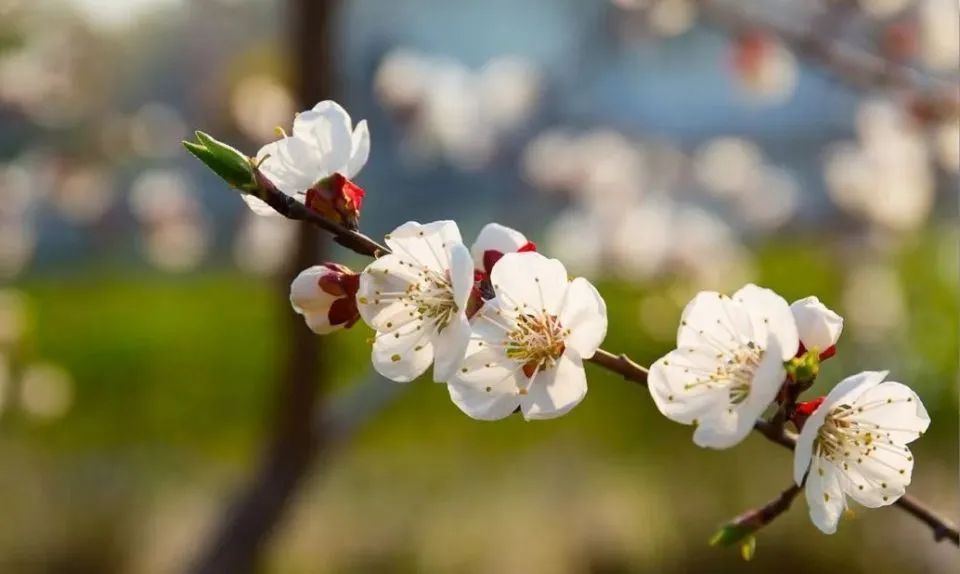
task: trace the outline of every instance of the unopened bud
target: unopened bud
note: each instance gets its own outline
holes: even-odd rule
[[[363,189],[339,173],[335,174],[321,181],[313,187],[307,190],[305,203],[307,207],[331,221],[353,230],[357,230],[365,193]]]
[[[342,328],[349,328],[359,320],[360,316],[357,306],[356,297],[359,286],[359,275],[342,265],[331,263],[325,263],[305,270],[296,277],[291,285],[290,299],[293,309],[304,317],[309,328],[318,334],[327,334]]]
[[[215,139],[203,132],[197,130],[196,135],[197,142],[186,141],[182,142],[185,148],[230,185],[244,193],[252,193],[256,191],[257,184],[251,159],[231,146]]]

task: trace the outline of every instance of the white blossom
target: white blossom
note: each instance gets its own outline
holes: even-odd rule
[[[715,292],[700,292],[684,309],[677,337],[677,348],[654,363],[649,372],[649,391],[659,410],[673,421],[696,426],[693,439],[698,446],[720,449],[732,447],[747,436],[756,420],[774,400],[786,376],[784,362],[794,357],[799,344],[797,330],[791,311],[785,300],[771,290],[748,284],[731,297]]]
[[[394,252],[380,258],[368,266],[361,275],[357,300],[360,313],[365,322],[378,332],[373,345],[372,359],[375,369],[387,378],[399,382],[411,382],[434,363],[434,381],[445,382],[461,362],[470,336],[470,327],[466,314],[466,307],[473,285],[473,266],[469,252],[462,242],[458,227],[453,221],[441,221],[423,225],[409,221],[385,237],[386,245]]]
[[[508,253],[530,251],[535,251],[537,247],[520,232],[497,223],[488,223],[481,231],[470,249],[476,271],[489,274],[497,261],[504,255]]]
[[[798,439],[794,460],[794,479],[799,486],[807,474],[805,492],[811,519],[820,530],[827,534],[835,533],[840,516],[847,506],[846,495],[865,506],[873,508],[892,504],[902,495],[910,482],[914,461],[907,444],[919,437],[929,427],[930,419],[918,396],[909,387],[897,382],[883,382],[888,372],[867,371],[844,379],[828,395],[807,420]]]
[[[790,307],[795,320],[801,344],[807,349],[816,349],[821,352],[825,351],[836,345],[843,328],[843,318],[835,312],[823,305],[816,296],[810,296],[793,302]]]
[[[569,279],[562,263],[534,252],[505,254],[493,269],[491,279],[495,296],[486,302],[472,320],[473,334],[464,360],[447,385],[453,402],[464,412],[475,419],[492,420],[506,417],[519,408],[527,420],[559,417],[568,412],[583,399],[588,389],[582,361],[593,356],[607,333],[606,305],[593,285],[583,278]]]
[[[366,120],[361,121],[354,127],[350,115],[337,103],[329,100],[318,103],[312,110],[299,113],[294,121],[292,134],[261,148],[256,157],[262,173],[281,191],[303,202],[307,190],[323,179],[337,173],[348,179],[355,177],[366,163],[370,149],[370,138]],[[244,193],[243,198],[251,209],[259,215],[276,215],[275,211],[259,199]]]

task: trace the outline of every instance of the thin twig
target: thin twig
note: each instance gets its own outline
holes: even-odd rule
[[[275,208],[280,213],[288,217],[313,223],[333,234],[338,243],[361,255],[377,257],[390,253],[389,249],[363,234],[325,220],[292,198],[270,186],[261,197],[271,206],[281,205],[283,210]],[[931,528],[936,541],[947,539],[960,547],[960,531],[947,519],[909,495],[903,495],[895,504]],[[624,354],[617,355],[599,348],[589,361],[630,381],[647,386],[648,370]],[[795,449],[797,435],[779,425],[760,419],[754,425],[754,429],[770,441],[790,450]],[[283,198],[273,196],[282,194]]]

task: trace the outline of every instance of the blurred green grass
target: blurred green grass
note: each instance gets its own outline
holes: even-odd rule
[[[274,560],[278,572],[315,571],[296,562],[305,555],[328,561],[328,571],[366,571],[379,560],[409,560],[409,572],[455,559],[433,547],[445,538],[434,531],[460,515],[499,530],[502,520],[519,520],[497,505],[511,499],[533,530],[558,527],[550,522],[577,521],[609,505],[616,528],[597,537],[617,539],[620,559],[672,571],[700,571],[714,559],[737,568],[736,553],[705,548],[711,529],[745,507],[766,501],[786,485],[790,476],[790,456],[755,436],[742,446],[720,454],[694,448],[688,428],[668,422],[655,411],[644,389],[589,366],[589,398],[568,416],[547,423],[526,423],[517,417],[494,424],[471,421],[451,405],[443,386],[419,380],[366,429],[299,511],[295,525],[287,528]],[[118,473],[122,498],[104,506],[123,524],[126,502],[148,500],[152,491],[206,492],[205,512],[216,513],[223,487],[243,479],[255,459],[273,399],[274,378],[283,349],[281,329],[290,312],[280,284],[225,271],[185,277],[100,273],[66,279],[35,277],[19,286],[30,295],[36,319],[31,352],[65,366],[75,378],[75,403],[63,420],[44,424],[22,417],[5,417],[3,445],[8,469],[18,457],[44,460],[17,476],[56,473],[71,477],[77,466],[108,466]],[[955,286],[941,273],[936,237],[909,244],[896,258],[906,291],[909,322],[896,339],[871,349],[845,334],[838,357],[826,363],[817,390],[825,392],[842,377],[860,370],[890,368],[893,377],[916,387],[935,420],[930,433],[918,443],[914,493],[955,505],[957,335]],[[841,313],[842,262],[837,254],[800,241],[760,249],[758,281],[792,299],[815,293]],[[609,305],[610,331],[604,347],[648,364],[672,346],[637,327],[643,298],[675,288],[668,283],[646,287],[605,281],[599,286]],[[338,390],[371,376],[367,354],[369,332],[362,326],[324,339],[331,385]],[[836,549],[861,548],[869,533],[910,530],[917,544],[933,546],[924,532],[894,511],[886,510],[878,521],[846,527],[835,538],[823,539],[810,565],[845,566]],[[786,521],[761,536],[758,563],[772,565],[768,554],[802,555],[805,549],[793,535],[819,536],[806,521],[802,499]],[[381,551],[343,539],[348,534],[374,537]],[[902,563],[894,560],[882,568],[883,552],[865,561],[889,572]],[[565,533],[579,544],[593,535]],[[45,508],[56,516],[68,512],[66,506]],[[679,306],[664,311],[675,323]],[[631,536],[645,536],[646,542],[630,545]],[[568,502],[576,509],[556,514]],[[479,546],[499,543],[487,537]],[[342,531],[328,532],[331,521]]]

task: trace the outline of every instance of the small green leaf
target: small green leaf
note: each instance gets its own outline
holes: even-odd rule
[[[250,158],[229,145],[219,141],[205,133],[198,131],[196,135],[197,142],[184,141],[183,145],[187,150],[233,187],[243,192],[248,193],[255,191],[257,186]]]
[[[739,542],[751,533],[755,529],[748,527],[730,523],[723,526],[717,531],[713,535],[709,541],[710,546],[730,546]]]
[[[740,549],[743,560],[748,561],[752,560],[756,551],[756,540],[755,536],[750,535],[741,542]]]

